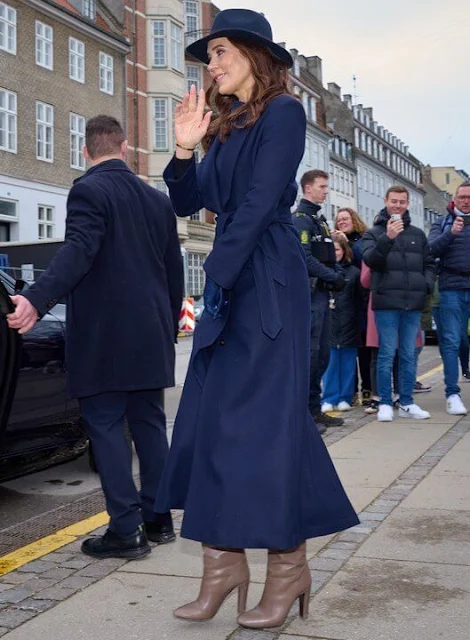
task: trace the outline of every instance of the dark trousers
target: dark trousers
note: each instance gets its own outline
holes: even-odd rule
[[[80,399],[80,408],[91,443],[106,502],[107,510],[110,516],[110,529],[122,535],[133,533],[143,521],[153,521],[157,518],[153,508],[156,492],[168,451],[168,443],[166,433],[166,422],[163,405],[163,390],[155,389],[142,391],[104,393]],[[126,438],[125,425],[126,417],[139,461],[141,487],[140,494],[135,485],[132,472],[132,450]]]
[[[330,351],[330,329],[329,294],[326,292],[315,292],[311,298],[311,334],[310,357],[310,389],[309,404],[310,412],[314,415],[319,414],[321,407],[321,399],[322,395],[321,382],[323,376],[328,366]]]

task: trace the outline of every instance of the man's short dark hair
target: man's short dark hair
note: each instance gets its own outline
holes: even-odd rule
[[[305,192],[305,187],[309,184],[313,184],[317,178],[327,179],[328,181],[329,176],[325,171],[317,169],[313,169],[308,171],[304,173],[301,179],[301,187],[303,192]]]
[[[122,143],[126,140],[126,136],[120,123],[115,117],[104,115],[99,115],[87,120],[85,142],[90,158],[94,159],[119,153],[121,148]]]
[[[470,186],[470,181],[466,181],[462,183],[457,187],[457,189],[455,195],[456,197],[458,194],[460,189],[463,188],[469,188]]]
[[[409,190],[404,186],[402,185],[392,185],[392,186],[388,188],[385,195],[385,199],[387,200],[390,194],[393,193],[404,193],[407,195],[407,199],[409,202],[410,196]]]

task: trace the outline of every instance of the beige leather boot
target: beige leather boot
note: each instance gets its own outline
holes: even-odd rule
[[[246,611],[246,604],[250,575],[244,550],[223,550],[203,545],[203,574],[198,599],[175,610],[174,615],[179,618],[196,621],[208,620],[216,614],[223,602],[233,590],[238,589],[238,614]]]
[[[270,551],[268,555],[268,561],[266,582],[261,600],[256,608],[240,615],[237,620],[240,625],[251,628],[263,628],[276,627],[283,624],[295,600],[299,599],[300,616],[305,619],[308,615],[308,609],[311,586],[311,575],[306,559],[306,544],[304,543],[295,549],[282,552]]]

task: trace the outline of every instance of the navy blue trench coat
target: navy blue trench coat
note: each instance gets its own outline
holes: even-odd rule
[[[170,453],[157,494],[156,511],[164,512],[171,508],[185,509],[181,536],[217,546],[237,548],[266,548],[283,549],[293,547],[310,537],[328,534],[356,525],[359,521],[342,487],[328,453],[308,411],[309,367],[310,299],[306,265],[300,241],[290,220],[297,189],[295,175],[304,151],[306,123],[302,105],[289,95],[273,99],[253,128],[234,130],[224,144],[216,139],[198,168],[194,162],[177,178],[173,159],[164,174],[177,215],[187,216],[204,207],[218,214],[215,245],[204,266],[207,276],[228,291],[229,304],[217,320],[204,313],[196,330],[192,356],[174,429]]]

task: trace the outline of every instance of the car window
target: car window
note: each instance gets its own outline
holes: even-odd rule
[[[3,283],[7,290],[10,295],[13,295],[15,292],[15,283],[14,279],[5,272],[2,270],[0,270],[0,281]]]

